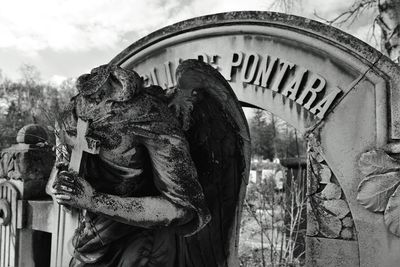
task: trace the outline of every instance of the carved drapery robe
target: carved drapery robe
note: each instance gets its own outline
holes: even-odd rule
[[[91,122],[89,135],[100,140],[102,147],[99,155],[88,155],[83,170],[83,177],[99,192],[126,197],[162,196],[177,205],[190,210],[193,216],[187,224],[175,227],[160,227],[156,229],[147,229],[123,223],[106,216],[88,211],[79,226],[72,241],[74,252],[71,266],[186,266],[184,253],[178,249],[180,236],[190,235],[201,229],[210,219],[209,211],[205,205],[203,191],[197,179],[196,169],[190,156],[188,144],[178,122],[162,99],[150,92],[140,92],[131,99],[124,102],[104,101],[92,106],[85,102],[83,96],[79,95],[74,99],[74,114]]]

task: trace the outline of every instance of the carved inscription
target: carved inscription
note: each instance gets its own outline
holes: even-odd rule
[[[241,83],[260,87],[264,90],[267,89],[280,94],[294,101],[319,118],[323,119],[326,113],[340,93],[343,92],[336,86],[331,87],[329,94],[326,90],[328,83],[324,77],[301,66],[293,63],[283,58],[279,58],[269,54],[260,55],[256,53],[232,52],[229,56],[228,60],[223,59],[221,55],[211,55],[204,53],[200,53],[197,58],[209,64],[221,72],[226,80],[232,83]],[[153,67],[149,72],[144,74],[144,80],[146,85],[153,84],[158,85],[166,89],[174,87],[177,84],[174,75],[176,68],[183,59],[178,58],[173,61],[164,62],[161,66]]]

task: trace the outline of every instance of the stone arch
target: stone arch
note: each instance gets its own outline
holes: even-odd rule
[[[373,48],[354,37],[332,27],[305,18],[270,12],[234,12],[211,15],[187,20],[156,31],[134,43],[114,58],[111,63],[134,69],[145,78],[146,82],[156,84],[166,88],[174,86],[173,73],[180,59],[199,58],[215,66],[230,83],[240,101],[269,111],[286,121],[304,133],[313,133],[320,153],[324,161],[330,167],[342,189],[354,220],[357,231],[356,252],[351,262],[361,266],[395,266],[400,258],[398,251],[400,239],[388,233],[382,221],[382,215],[370,213],[356,201],[357,188],[361,178],[357,163],[361,153],[374,147],[379,147],[391,141],[400,139],[400,110],[397,104],[399,100],[400,70],[392,61]],[[315,265],[326,265],[332,255],[324,252],[324,247],[329,246],[329,240],[321,239],[320,251],[314,251],[321,259],[328,258],[324,262],[316,260]],[[327,266],[346,266],[347,261],[336,260]],[[336,252],[341,252],[340,246]]]

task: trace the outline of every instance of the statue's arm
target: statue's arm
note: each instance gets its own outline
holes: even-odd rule
[[[177,226],[182,225],[190,221],[193,216],[192,211],[186,208],[178,206],[165,198],[161,196],[157,197],[123,198],[117,196],[100,193],[95,193],[92,201],[93,205],[89,210],[95,213],[100,213],[121,222],[128,224],[147,228],[173,226]]]
[[[95,191],[87,181],[70,172],[62,171],[59,175],[52,192],[59,203],[65,205],[88,210],[94,213],[99,213],[125,223],[142,227],[176,226],[186,224],[194,218],[197,213],[208,213],[203,211],[204,197],[201,187],[197,180],[197,173],[189,153],[186,141],[182,138],[166,136],[160,136],[156,140],[152,140],[145,144],[150,156],[153,168],[154,184],[160,192],[160,196],[136,197],[121,197],[107,194]],[[199,219],[194,221],[193,225],[199,223]]]
[[[175,226],[184,224],[192,219],[192,212],[188,209],[175,204],[162,196],[152,197],[123,197],[102,193],[95,191],[89,183],[82,178],[77,176],[70,172],[62,171],[57,179],[57,181],[51,191],[59,204],[73,207],[81,209],[86,209],[92,212],[108,216],[113,219],[128,224],[148,228],[163,226]]]

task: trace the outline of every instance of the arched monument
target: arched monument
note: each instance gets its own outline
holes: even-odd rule
[[[175,70],[181,60],[193,58],[201,59],[216,68],[230,84],[243,106],[263,108],[278,116],[304,133],[308,140],[307,172],[308,180],[308,206],[306,248],[307,266],[398,266],[400,258],[400,244],[396,193],[399,182],[399,167],[395,155],[390,156],[375,148],[383,148],[396,155],[400,150],[397,143],[400,138],[400,68],[378,51],[359,40],[337,29],[305,18],[269,12],[231,12],[195,18],[163,28],[137,41],[114,58],[110,63],[138,72],[148,84],[156,84],[167,90],[176,84]],[[11,205],[11,221],[22,223],[0,226],[6,238],[2,238],[0,249],[13,247],[5,261],[3,255],[0,265],[28,263],[28,259],[18,260],[34,254],[34,246],[15,235],[7,238],[6,231],[13,229],[24,237],[32,234],[27,229],[53,233],[51,266],[64,266],[70,260],[67,250],[67,240],[76,227],[76,221],[51,201],[31,200],[28,190],[23,189],[11,202],[19,205]],[[19,164],[12,155],[13,151],[4,151],[0,158],[2,170]],[[3,190],[0,198],[7,199],[8,195],[4,193],[10,184],[25,184],[24,180],[16,180],[3,170],[8,182],[0,185]],[[232,240],[230,250],[233,263],[237,250],[237,240]],[[241,194],[242,200],[245,194],[244,186]],[[40,188],[44,194],[43,182]],[[237,213],[242,208],[238,204]]]
[[[391,61],[369,45],[337,29],[305,18],[270,12],[233,12],[200,17],[181,22],[154,32],[134,43],[114,58],[111,63],[137,71],[148,84],[157,84],[167,89],[175,85],[174,71],[180,61],[189,58],[198,58],[212,65],[223,74],[244,106],[257,107],[266,109],[289,123],[305,134],[309,138],[308,173],[308,217],[307,258],[308,266],[395,266],[399,260],[400,239],[389,231],[384,222],[382,214],[370,212],[357,201],[357,190],[364,175],[360,172],[358,162],[363,152],[397,141],[400,137],[400,108],[399,103],[400,69]],[[330,189],[339,187],[342,193],[332,194]]]

